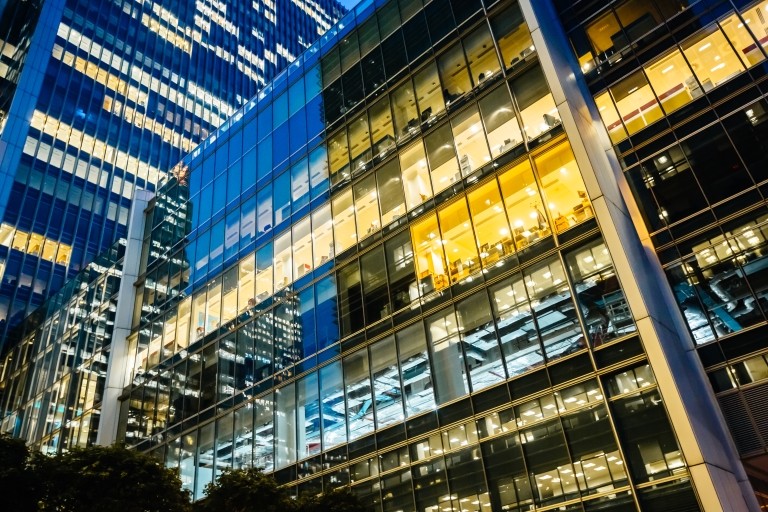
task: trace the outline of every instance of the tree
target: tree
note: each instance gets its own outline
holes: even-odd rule
[[[37,510],[38,495],[39,491],[31,464],[29,451],[23,440],[12,438],[6,435],[0,435],[0,494],[3,498],[3,506],[10,510],[22,512],[31,512]]]
[[[40,455],[34,457],[36,464],[35,475],[44,485],[39,510],[63,512],[187,512],[190,507],[188,493],[181,488],[181,482],[176,471],[166,468],[156,460],[148,455],[116,446],[107,448],[99,447],[79,448],[50,458]]]
[[[298,506],[298,512],[364,512],[367,510],[357,496],[348,489],[341,488],[316,496],[306,496],[299,499]]]
[[[295,504],[284,489],[280,488],[272,477],[264,474],[259,468],[248,468],[244,469],[224,471],[213,483],[207,485],[205,491],[205,498],[194,505],[195,512],[249,512],[258,510],[260,512],[291,512],[295,510]]]

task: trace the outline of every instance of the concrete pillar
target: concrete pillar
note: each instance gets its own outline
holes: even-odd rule
[[[129,384],[130,374],[129,364],[132,360],[128,351],[128,337],[130,333],[136,295],[135,283],[139,275],[145,224],[144,211],[153,196],[151,192],[144,190],[136,190],[129,215],[128,232],[121,279],[118,292],[114,325],[110,347],[105,386],[102,399],[101,416],[96,441],[97,445],[107,446],[116,443],[121,406],[120,397],[125,387]]]

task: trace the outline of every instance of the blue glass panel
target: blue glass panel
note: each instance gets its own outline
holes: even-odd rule
[[[240,212],[240,234],[242,247],[246,247],[256,238],[256,196],[253,196],[242,204]]]
[[[274,226],[278,226],[283,222],[289,220],[290,216],[290,172],[285,172],[274,180],[273,197],[274,219]]]
[[[270,135],[261,142],[259,143],[258,154],[258,180],[260,181],[269,176],[272,170],[272,140]]]
[[[301,343],[302,358],[316,353],[317,349],[315,326],[315,313],[314,294],[311,286],[300,293],[298,297],[298,306],[300,317],[300,331],[299,331]]]
[[[315,288],[316,306],[315,311],[317,322],[317,350],[321,350],[337,342],[339,338],[339,330],[337,318],[337,298],[335,277],[330,275],[315,284]]]
[[[214,215],[224,208],[227,194],[227,175],[226,173],[219,176],[215,179],[213,189],[214,191],[212,209]]]
[[[272,105],[273,113],[273,129],[276,128],[283,123],[288,119],[288,96],[286,92],[277,97]]]
[[[291,117],[289,122],[290,132],[290,149],[289,153],[293,154],[307,143],[307,126],[305,112],[302,108],[298,113]]]
[[[307,104],[306,110],[306,121],[308,138],[313,138],[318,135],[322,134],[325,126],[324,124],[322,96],[317,96]]]
[[[272,155],[275,166],[277,166],[289,157],[289,123],[286,122],[274,130],[273,137],[273,153]]]
[[[241,239],[240,228],[240,217],[241,219],[240,209],[235,210],[227,215],[225,220],[226,224],[225,228],[224,251],[224,260],[228,263],[237,256],[239,245],[239,240]]]
[[[227,185],[226,202],[227,204],[238,199],[241,193],[241,174],[242,160],[238,160],[231,165],[227,173]]]
[[[220,268],[223,262],[225,224],[223,219],[214,225],[210,232],[210,251],[209,272],[214,272],[219,268]]]

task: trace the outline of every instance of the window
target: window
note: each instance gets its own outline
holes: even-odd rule
[[[500,341],[508,372],[510,377],[523,373],[542,364],[544,360],[532,316],[522,275],[518,274],[490,288],[493,309]]]
[[[514,3],[495,16],[491,20],[491,26],[497,43],[501,52],[504,65],[507,70],[524,60],[533,53],[534,49],[531,37],[519,6],[517,2]]]
[[[272,242],[258,249],[256,256],[256,303],[260,302],[273,294],[273,273],[272,269],[273,265],[273,257]]]
[[[414,266],[414,255],[409,231],[404,231],[389,240],[384,244],[390,291],[395,311],[410,305],[413,300],[418,298],[418,291]]]
[[[398,142],[404,141],[408,139],[419,132],[419,118],[415,101],[415,94],[410,80],[408,80],[392,92],[391,101],[396,138]]]
[[[287,286],[293,281],[291,241],[291,231],[289,230],[276,238],[274,244],[274,277],[275,289],[279,290]]]
[[[372,363],[372,377],[375,403],[376,425],[379,429],[404,420],[404,415],[402,399],[402,390],[400,386],[400,374],[397,359],[394,336],[390,336],[370,346],[370,355]]]
[[[385,95],[368,109],[371,129],[371,135],[373,142],[373,157],[381,159],[385,158],[386,154],[395,147],[395,139],[391,114],[389,97]]]
[[[416,270],[418,281],[418,289],[412,298],[428,294],[436,289],[441,289],[448,286],[447,266],[445,262],[442,247],[442,242],[438,228],[436,215],[432,213],[411,226],[411,232],[415,256]]]
[[[499,77],[500,66],[490,32],[486,24],[482,24],[463,40],[468,60],[472,79],[475,85],[482,85],[488,80]]]
[[[467,72],[467,66],[463,50],[461,44],[457,43],[445,53],[438,58],[438,64],[439,72],[444,89],[443,91],[447,106],[462,99],[472,88],[469,76]]]
[[[483,185],[468,194],[469,205],[476,241],[476,246],[481,257],[479,261],[486,267],[492,266],[508,255],[514,253],[514,244],[496,179]],[[468,270],[472,272],[477,268]]]
[[[339,254],[350,247],[357,243],[357,235],[355,225],[354,207],[351,188],[347,188],[342,193],[335,196],[332,202],[332,207],[334,230],[335,250],[335,254]]]
[[[488,297],[484,289],[457,304],[456,308],[459,321],[461,336],[465,347],[467,367],[469,371],[471,385],[474,392],[506,379],[506,374],[503,367],[501,350],[497,340],[497,335],[488,301]]]
[[[389,315],[391,311],[387,289],[387,275],[383,247],[379,246],[372,251],[367,253],[360,258],[361,275],[362,279],[363,299],[365,310],[365,318],[368,323],[374,322]]]
[[[346,421],[347,417],[344,398],[344,385],[341,361],[337,361],[320,369],[319,373],[320,381],[322,429],[323,435],[323,446],[325,450],[347,441]]]
[[[445,105],[444,101],[436,64],[433,62],[422,70],[415,74],[414,79],[416,93],[420,116],[418,121],[422,124],[430,125],[445,111]]]
[[[509,92],[506,85],[501,85],[478,102],[483,120],[488,141],[493,158],[515,147],[523,142],[522,132],[517,121]]]
[[[401,176],[398,160],[395,159],[387,163],[376,172],[377,187],[381,213],[381,221],[384,226],[396,220],[405,214],[405,198],[403,192]]]
[[[400,153],[400,167],[402,170],[403,183],[407,208],[411,210],[425,201],[432,197],[432,188],[424,150],[420,141]]]
[[[349,178],[349,156],[346,130],[343,129],[335,135],[329,138],[328,143],[329,168],[330,170],[331,182],[334,184]]]
[[[351,155],[351,168],[353,174],[364,171],[367,167],[372,158],[367,114],[362,113],[348,125],[349,129],[349,143]]]
[[[547,208],[554,224],[556,233],[560,233],[571,226],[593,217],[593,211],[579,170],[569,144],[564,143],[538,156],[534,160],[538,175],[547,204]]]
[[[334,252],[333,231],[333,227],[331,215],[331,207],[328,202],[312,213],[312,242],[314,258],[314,267],[318,267],[324,264],[328,261],[333,258]]]
[[[303,276],[313,269],[312,244],[310,217],[305,217],[294,225],[292,229],[293,233],[293,263],[296,271],[295,275],[297,279]]]
[[[396,333],[396,337],[398,345],[401,377],[405,402],[405,410],[408,417],[416,415],[422,412],[434,409],[435,404],[433,390],[430,362],[427,352],[426,341],[422,323],[416,323]]]
[[[529,141],[550,130],[560,124],[559,114],[553,98],[550,92],[541,68],[537,66],[528,70],[513,81],[511,85],[522,119],[524,132]]]
[[[370,371],[367,349],[357,351],[343,359],[345,392],[346,397],[348,436],[350,442],[374,430],[374,416],[373,399],[371,390]]]
[[[441,126],[424,139],[435,193],[438,193],[461,179],[460,170],[456,158],[453,136],[452,137],[450,126],[446,123]]]
[[[455,313],[451,306],[427,318],[426,322],[433,362],[439,371],[435,372],[435,380],[436,396],[438,404],[442,404],[460,397],[468,393],[467,383],[459,334],[459,328]]]
[[[512,228],[512,235],[517,250],[524,249],[529,245],[551,235],[549,224],[544,209],[538,186],[534,178],[530,163],[527,159],[499,176],[499,181],[510,224]]]
[[[704,92],[705,92],[745,70],[744,66],[735,54],[732,46],[716,25],[707,28],[682,43],[683,52],[688,60]]]
[[[381,222],[379,216],[378,197],[375,180],[375,176],[372,174],[353,185],[354,207],[357,227],[358,239],[361,240],[372,234],[378,232],[381,228]]]
[[[473,106],[460,113],[451,120],[452,129],[458,155],[460,168],[462,176],[467,176],[487,163],[491,160],[481,121],[476,107]]]
[[[442,235],[436,248],[441,245],[449,262],[448,271],[451,283],[457,282],[468,276],[471,271],[478,268],[478,255],[472,228],[469,221],[469,216],[465,199],[463,197],[458,200],[438,210],[438,214]],[[436,283],[438,288],[442,287],[442,282]]]

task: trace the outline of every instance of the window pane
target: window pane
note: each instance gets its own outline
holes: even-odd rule
[[[296,461],[296,400],[294,383],[292,383],[276,391],[276,407],[275,438],[276,442],[275,467],[277,469],[284,467]]]
[[[466,176],[475,170],[483,166],[491,160],[487,143],[482,128],[482,124],[476,107],[473,106],[463,111],[451,120],[452,129],[459,158],[460,167],[462,176]]]
[[[471,385],[474,392],[506,379],[503,365],[501,361],[502,357],[491,312],[486,291],[483,290],[457,304],[457,312],[466,354],[467,365],[469,369]]]
[[[372,366],[373,388],[374,389],[376,421],[377,428],[381,428],[404,420],[402,397],[402,390],[400,386],[400,380],[394,336],[390,336],[370,346],[370,352]]]
[[[414,76],[414,80],[416,93],[420,115],[419,121],[423,124],[431,125],[434,121],[445,109],[445,105],[438,75],[436,64],[433,62]]]
[[[366,114],[363,113],[349,123],[349,141],[351,157],[351,167],[353,174],[364,171],[370,162],[371,157],[368,119]]]
[[[367,349],[362,349],[343,359],[345,389],[348,419],[349,441],[356,439],[374,430],[374,411],[372,405],[372,400],[370,372]]]
[[[522,133],[516,118],[510,95],[506,85],[502,85],[480,100],[479,105],[492,155],[495,157],[515,147],[523,141]]]
[[[550,92],[541,68],[537,66],[532,68],[513,81],[511,85],[523,122],[523,130],[528,139],[531,140],[560,124],[559,114],[553,98]]]
[[[273,262],[273,257],[272,242],[258,249],[256,257],[256,299],[257,303],[262,301],[273,294],[273,274],[272,270]]]
[[[276,238],[274,244],[274,263],[275,285],[277,291],[289,285],[293,280],[291,242],[291,230]]]
[[[637,71],[620,82],[609,88],[615,102],[616,107],[624,122],[627,132],[632,135],[663,116],[657,100],[642,71]]]
[[[475,243],[473,231],[469,221],[466,199],[462,198],[449,205],[438,210],[438,215],[443,238],[439,242],[446,254],[449,264],[449,272],[451,283],[457,282],[467,274],[463,269],[470,269],[477,266],[478,258],[477,248]],[[439,289],[445,285],[441,282],[435,282]]]
[[[552,258],[527,270],[524,274],[525,283],[547,358],[551,360],[576,351],[585,346],[583,335],[562,266],[557,259]]]
[[[442,191],[453,183],[460,181],[461,177],[456,157],[453,137],[451,131],[450,126],[446,123],[441,126],[425,138],[425,142],[434,189],[435,194]]]
[[[320,438],[321,434],[320,430],[318,376],[316,372],[313,372],[299,380],[296,387],[297,393],[297,420],[298,434],[297,458],[301,459],[320,452],[321,446]]]
[[[385,264],[383,247],[380,245],[375,249],[362,256],[360,260],[362,279],[363,294],[364,296],[363,301],[365,309],[365,317],[367,322],[371,323],[385,317],[391,313],[388,297],[386,265]]]
[[[510,377],[523,373],[528,370],[543,364],[543,357],[541,348],[533,321],[522,275],[516,275],[511,278],[490,288],[492,303],[500,341],[504,355],[508,372]]]
[[[374,233],[378,232],[381,227],[381,222],[379,216],[378,197],[376,189],[375,177],[372,173],[362,180],[354,184],[353,189],[355,207],[354,208],[357,221],[357,227],[358,239],[361,240]]]
[[[314,267],[318,267],[326,262],[333,257],[334,251],[333,232],[330,203],[326,203],[312,213],[312,242],[314,257]]]
[[[355,224],[354,207],[351,188],[347,188],[342,193],[335,196],[332,202],[332,207],[334,227],[335,250],[335,254],[339,254],[356,243],[357,239]]]
[[[418,291],[414,266],[414,256],[409,232],[405,231],[392,238],[385,243],[385,249],[390,290],[393,303],[393,310],[396,311],[409,305],[418,298]]]
[[[649,66],[645,67],[646,74],[664,110],[669,113],[683,106],[702,94],[697,82],[680,51],[676,49]]]
[[[566,260],[577,294],[577,298],[584,316],[584,323],[593,346],[597,346],[606,341],[636,330],[626,299],[620,287],[607,249],[601,239],[566,255]]]
[[[297,279],[311,271],[313,267],[310,217],[306,217],[293,226],[293,265],[295,266]]]
[[[255,426],[254,437],[254,466],[263,468],[264,471],[271,471],[274,467],[274,416],[273,418],[274,408],[273,395],[270,394],[262,398],[254,400],[254,422]]]
[[[396,220],[405,213],[405,198],[403,192],[401,176],[398,160],[396,159],[389,162],[379,169],[376,173],[378,196],[380,204],[382,225],[386,225]]]
[[[531,166],[527,159],[498,177],[512,230],[515,245],[518,250],[525,248],[530,244],[551,235],[548,221],[544,213],[544,209],[539,192],[538,186],[534,178]]]
[[[534,49],[528,28],[525,22],[518,3],[515,2],[490,20],[493,32],[502,55],[502,59],[506,68],[508,69],[515,66],[532,53]]]
[[[434,409],[434,398],[430,362],[427,352],[426,341],[422,324],[416,323],[396,334],[398,344],[401,376],[407,416],[411,416]]]
[[[733,41],[737,51],[743,54],[742,59],[746,58],[750,65],[762,61],[764,57],[760,49],[768,46],[768,24],[763,23],[759,24],[753,23],[752,20],[762,20],[768,4],[763,0],[741,11],[743,15],[744,20],[748,25],[748,28],[758,41],[759,45],[752,45],[742,36],[737,36],[733,33],[739,29],[740,20],[736,25],[737,29],[735,30],[731,27],[731,23],[726,22],[733,18],[729,18],[720,23],[731,41]],[[746,29],[747,27],[740,27]]]
[[[705,92],[745,70],[744,66],[734,52],[731,46],[717,26],[712,26],[682,43],[683,51]]]
[[[428,294],[436,289],[441,289],[448,286],[448,280],[440,235],[435,214],[434,213],[427,216],[417,223],[411,226],[411,231],[415,254],[416,271],[419,282],[419,296]]]
[[[421,142],[418,143],[404,150],[400,155],[400,165],[402,173],[406,204],[409,211],[432,197],[432,188],[423,147]]]
[[[435,367],[435,385],[438,403],[442,404],[467,394],[468,390],[456,316],[452,307],[450,307],[429,317],[426,322],[432,356]]]
[[[456,44],[445,53],[438,59],[439,72],[444,89],[444,95],[446,100],[446,104],[450,104],[459,100],[468,92],[472,89],[469,76],[467,72],[467,66],[463,50],[461,44]]]
[[[609,93],[605,92],[595,97],[595,102],[602,119],[611,140],[614,144],[619,142],[627,137],[628,135],[624,127],[614,104]]]
[[[497,77],[500,70],[500,66],[488,26],[483,24],[463,40],[469,64],[471,74],[474,84],[480,84],[492,77]]]
[[[339,444],[346,442],[346,411],[344,397],[344,386],[341,361],[337,361],[320,369],[321,410],[323,435],[323,449],[328,449]]]
[[[391,98],[395,131],[398,142],[405,140],[419,132],[419,124],[414,92],[411,82],[409,80],[393,91]]]
[[[346,130],[342,129],[339,133],[329,138],[328,145],[329,163],[331,182],[335,184],[345,179],[349,178],[349,157]]]
[[[468,194],[469,205],[476,238],[476,245],[479,250],[480,262],[486,267],[494,265],[501,259],[514,252],[514,245],[511,237],[511,233],[498,187],[497,182],[493,180]],[[459,272],[465,271],[470,272],[477,270],[472,268],[465,269],[461,268]]]
[[[373,157],[383,159],[389,151],[395,148],[395,142],[389,97],[385,95],[369,109],[369,116],[371,128],[371,135],[373,142]]]
[[[558,146],[551,150],[535,158],[535,163],[546,201],[550,216],[554,220],[555,230],[559,233],[571,226],[593,217],[593,211],[579,170],[569,144],[566,143]]]

